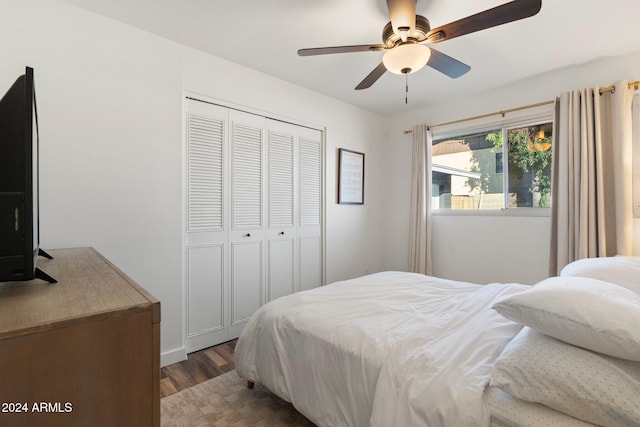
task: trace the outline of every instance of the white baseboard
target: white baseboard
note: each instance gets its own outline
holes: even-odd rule
[[[187,359],[187,355],[185,347],[181,347],[162,353],[161,354],[161,367],[164,367],[168,365],[180,362]]]

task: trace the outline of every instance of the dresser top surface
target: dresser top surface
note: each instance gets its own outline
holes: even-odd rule
[[[38,267],[56,279],[59,283],[50,284],[38,279],[21,282],[0,282],[0,338],[35,329],[48,329],[87,319],[120,315],[127,313],[152,309],[154,322],[159,322],[160,313],[159,302],[151,295],[124,274],[93,248],[73,248],[46,251],[55,258],[51,260],[38,258]]]

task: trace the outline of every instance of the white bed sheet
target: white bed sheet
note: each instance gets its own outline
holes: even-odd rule
[[[263,306],[255,313],[241,335],[235,350],[236,369],[243,378],[263,384],[280,397],[291,402],[301,413],[320,426],[489,426],[489,411],[482,394],[489,381],[493,363],[509,340],[518,333],[522,326],[504,318],[490,308],[497,300],[527,288],[518,284],[499,284],[481,285],[445,280],[413,273],[385,272],[337,283],[284,297]]]

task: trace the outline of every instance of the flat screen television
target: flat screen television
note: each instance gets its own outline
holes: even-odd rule
[[[36,266],[38,255],[52,258],[39,248],[39,142],[37,112],[33,69],[27,66],[24,74],[20,76],[0,100],[0,282],[13,281],[24,281],[38,278],[53,283],[57,281]]]

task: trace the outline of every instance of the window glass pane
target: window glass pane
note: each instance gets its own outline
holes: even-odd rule
[[[502,209],[504,204],[502,150],[501,145],[497,146],[494,140],[496,133],[501,135],[502,130],[498,130],[433,141],[432,152],[432,208],[441,210],[460,209]]]
[[[552,122],[537,125],[517,128],[507,130],[508,146],[508,179],[509,207],[550,207],[551,201],[551,168],[552,152],[551,148],[552,134]]]

